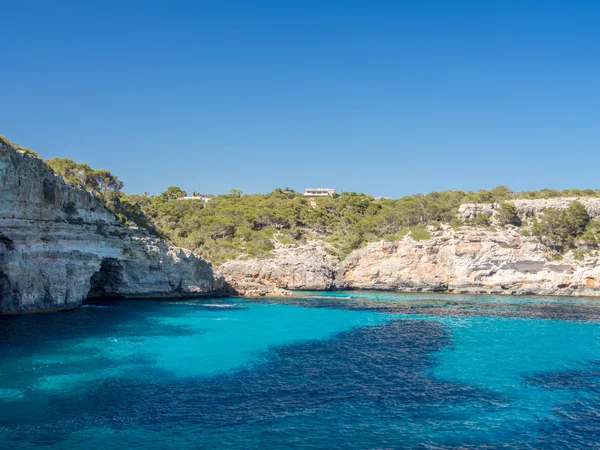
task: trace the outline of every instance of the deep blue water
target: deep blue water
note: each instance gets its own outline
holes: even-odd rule
[[[600,302],[582,299],[529,298],[345,292],[324,294],[308,293],[298,298],[275,300],[216,299],[192,301],[126,301],[89,306],[58,314],[0,317],[0,448],[88,449],[93,448],[444,448],[448,447],[577,448],[596,446],[600,439]]]

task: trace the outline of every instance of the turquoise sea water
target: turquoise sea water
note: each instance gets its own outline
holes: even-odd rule
[[[577,448],[595,445],[600,439],[600,302],[586,299],[495,297],[357,292],[306,293],[294,298],[260,301],[228,298],[187,301],[127,301],[90,305],[65,313],[0,318],[0,448],[369,448],[442,448],[446,447]]]

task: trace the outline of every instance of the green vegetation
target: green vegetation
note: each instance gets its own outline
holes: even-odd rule
[[[510,225],[521,226],[522,222],[517,213],[514,203],[504,202],[500,206],[498,219],[501,226]]]
[[[88,165],[65,158],[54,158],[46,162],[53,171],[74,186],[85,189],[97,197],[126,224],[150,228],[181,246],[189,248],[216,264],[235,258],[262,258],[270,255],[275,242],[286,244],[301,243],[314,238],[324,240],[332,244],[334,253],[341,257],[369,242],[381,240],[393,241],[409,236],[417,241],[431,238],[428,226],[447,222],[455,229],[465,225],[490,228],[492,220],[481,213],[466,224],[456,219],[459,206],[465,203],[496,203],[500,205],[494,224],[522,226],[515,206],[511,201],[518,198],[587,197],[600,197],[600,190],[581,190],[575,189],[560,191],[547,189],[517,193],[504,186],[473,192],[455,190],[407,196],[398,199],[376,198],[362,193],[348,192],[336,193],[331,197],[309,199],[288,188],[274,190],[270,193],[246,195],[239,189],[232,189],[229,193],[210,197],[208,202],[192,199],[183,199],[187,192],[176,186],[171,186],[159,195],[126,195],[122,192],[123,184],[117,177],[103,169],[95,170]],[[598,248],[600,244],[600,223],[592,221],[581,203],[573,202],[566,210],[548,209],[531,227],[523,225],[522,234],[527,237],[531,232],[558,255],[565,250],[576,249],[579,253]],[[11,145],[22,151],[33,152],[0,137],[0,141]]]
[[[197,200],[183,200],[187,192],[176,186],[171,186],[159,195],[126,195],[121,192],[123,183],[106,170],[95,170],[86,164],[79,164],[67,158],[54,158],[46,163],[69,183],[94,193],[124,222],[144,227],[150,227],[181,246],[190,248],[216,264],[239,257],[248,258],[262,258],[270,256],[276,241],[284,244],[301,243],[312,238],[322,239],[332,244],[337,255],[342,257],[372,241],[401,239],[408,235],[417,241],[431,238],[426,226],[449,223],[456,227],[463,225],[491,227],[490,218],[480,213],[465,225],[456,219],[458,207],[465,203],[500,203],[498,217],[500,225],[522,225],[515,206],[510,200],[522,197],[504,186],[475,192],[452,191],[434,192],[426,195],[418,194],[397,199],[379,199],[360,193],[342,192],[334,197],[309,199],[287,188],[274,190],[268,194],[244,195],[240,189],[233,189],[227,194],[215,196],[207,203]],[[532,232],[544,244],[557,253],[574,248],[589,250],[597,248],[600,243],[600,223],[591,221],[582,203],[573,202],[566,210],[547,209],[541,219],[533,224]],[[571,190],[559,195],[577,195],[600,196],[600,191],[592,190],[583,191]],[[526,192],[527,197],[545,198],[559,191]],[[529,235],[528,229],[524,229],[522,234]]]
[[[54,158],[45,162],[52,169],[54,173],[61,176],[68,183],[76,187],[85,189],[91,192],[96,192],[100,194],[104,194],[108,192],[115,192],[120,191],[123,187],[123,183],[115,176],[105,169],[94,170],[88,164],[82,163],[78,163],[68,158]]]
[[[164,199],[168,200],[172,200],[182,198],[188,195],[187,194],[187,193],[180,188],[176,186],[171,186],[168,188],[161,194]]]
[[[484,214],[480,213],[478,213],[475,217],[469,224],[474,226],[481,227],[487,227],[491,225],[490,218]]]
[[[526,191],[518,193],[518,198],[529,199],[544,199],[560,197],[600,197],[600,190],[596,189],[567,189],[562,191],[551,189],[546,188],[541,190],[535,191]]]
[[[16,150],[24,153],[41,159],[40,155],[36,152],[26,147],[21,146],[18,144],[10,141],[4,136],[0,136],[0,142],[11,146],[16,149]]]
[[[275,241],[286,244],[301,243],[313,238],[322,239],[332,244],[338,256],[342,257],[372,241],[402,239],[407,235],[416,240],[430,239],[430,233],[425,226],[449,223],[455,228],[464,225],[487,227],[491,225],[489,218],[481,214],[468,223],[462,223],[456,219],[458,208],[463,203],[500,203],[499,218],[500,225],[522,225],[514,204],[509,201],[522,196],[503,186],[476,192],[452,191],[434,192],[426,195],[418,194],[397,199],[378,199],[361,193],[341,192],[338,196],[309,199],[289,189],[276,189],[268,194],[245,195],[239,190],[213,197],[207,204],[197,200],[181,200],[183,190],[174,186],[165,192],[178,192],[177,196],[164,193],[156,196],[124,196],[121,201],[148,218],[159,231],[179,245],[190,248],[216,264],[235,258],[261,258],[270,256]],[[575,247],[596,248],[600,245],[600,224],[590,221],[581,202],[574,202],[566,211],[550,210],[533,227],[533,233],[548,247],[558,253]],[[600,197],[600,191],[583,191],[590,195],[594,194]],[[524,227],[522,234],[529,235],[528,229]]]
[[[88,164],[82,163],[78,163],[68,158],[53,158],[53,159],[45,161],[55,174],[59,175],[69,184],[75,187],[87,190],[103,202],[109,210],[113,212],[121,221],[128,225],[134,225],[150,229],[156,232],[160,232],[160,230],[156,230],[145,214],[140,208],[138,204],[127,201],[125,194],[121,192],[124,185],[122,181],[105,169],[93,169]]]
[[[533,234],[539,238],[543,244],[556,251],[559,252],[581,245],[591,248],[597,247],[598,241],[598,232],[600,229],[600,223],[591,220],[584,205],[577,201],[573,201],[565,210],[560,210],[553,208],[546,208],[541,219],[534,222],[533,227]],[[581,242],[577,241],[581,238]]]
[[[501,202],[514,196],[508,188],[503,187],[475,192],[452,191],[436,192],[425,195],[419,194],[398,199],[379,199],[360,193],[342,192],[336,196],[311,199],[289,189],[276,189],[268,194],[243,195],[240,190],[234,189],[227,194],[216,196],[207,203],[195,200],[178,200],[186,194],[179,187],[170,187],[162,195],[150,196],[129,195],[123,197],[122,201],[136,206],[155,224],[156,228],[179,245],[190,248],[217,264],[236,257],[261,258],[269,255],[275,239],[281,243],[301,243],[312,238],[322,239],[332,244],[341,257],[371,241],[400,239],[407,235],[416,240],[428,239],[431,235],[424,226],[443,222],[461,225],[455,217],[460,203]],[[486,217],[482,227],[490,224]]]

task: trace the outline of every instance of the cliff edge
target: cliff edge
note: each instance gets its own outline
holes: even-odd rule
[[[220,269],[232,287],[241,295],[281,295],[292,290],[362,289],[398,291],[435,291],[461,293],[480,293],[522,295],[551,295],[600,296],[600,262],[597,250],[580,254],[570,251],[563,255],[554,255],[525,229],[511,225],[492,227],[464,226],[457,228],[442,224],[428,227],[429,238],[415,241],[409,234],[401,240],[373,242],[351,253],[342,260],[330,256],[327,251],[328,244],[317,241],[275,250],[273,258],[265,260],[234,261],[223,264]],[[570,198],[559,198],[547,200],[514,200],[517,215],[525,222],[542,216],[546,208],[564,209],[574,201],[581,201],[592,218],[600,218],[600,199]],[[484,213],[493,220],[500,205],[484,204],[461,206],[458,215],[464,219],[469,219]],[[305,280],[300,274],[311,274]]]
[[[55,175],[41,159],[21,151],[6,142],[0,141],[0,314],[68,309],[78,306],[87,298],[100,297],[116,297],[129,298],[201,296],[218,294],[225,289],[223,277],[214,273],[210,264],[188,250],[175,247],[144,230],[126,227],[95,197],[87,191],[74,188]]]

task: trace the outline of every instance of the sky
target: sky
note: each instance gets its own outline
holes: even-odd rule
[[[162,1],[0,1],[0,134],[49,158],[60,156],[109,170],[124,180],[126,193],[159,193],[174,184],[190,192],[223,193],[237,187],[248,194],[282,188],[328,187],[391,197],[449,189],[476,190],[504,184],[515,190],[548,188],[600,188],[600,0],[537,1],[397,0]]]

